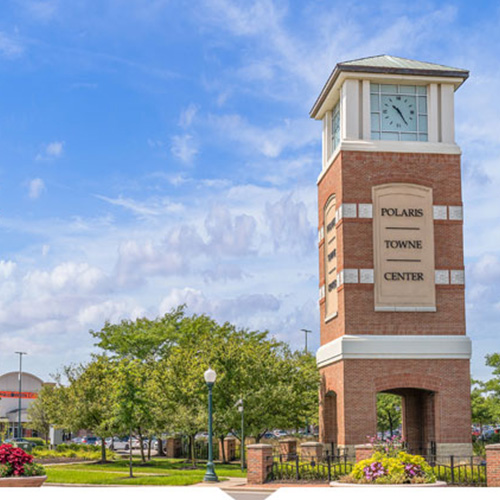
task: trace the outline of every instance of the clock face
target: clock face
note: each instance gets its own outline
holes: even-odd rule
[[[383,130],[392,131],[417,131],[417,125],[416,96],[398,95],[382,95],[381,99],[382,121],[381,125]]]

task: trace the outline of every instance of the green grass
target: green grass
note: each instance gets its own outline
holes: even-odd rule
[[[55,465],[46,467],[48,483],[85,484],[108,484],[131,485],[165,485],[176,486],[197,484],[202,481],[207,467],[204,463],[198,464],[196,469],[187,469],[191,464],[185,460],[163,459],[155,459],[142,466],[139,460],[134,460],[134,478],[128,478],[128,460],[120,460],[107,464],[91,464]],[[216,465],[216,471],[221,481],[228,477],[244,477],[247,475],[241,471],[237,465]]]

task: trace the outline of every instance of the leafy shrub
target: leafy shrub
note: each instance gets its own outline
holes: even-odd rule
[[[0,445],[0,477],[21,476],[26,476],[43,475],[44,473],[43,467],[33,464],[33,457],[20,448],[12,446],[11,444]]]
[[[25,438],[22,438],[26,441],[28,441],[32,443],[36,446],[46,446],[45,440],[41,438],[37,437],[29,437]]]
[[[55,450],[52,450],[44,448],[35,448],[33,451],[33,456],[39,459],[52,458],[79,458],[83,460],[101,460],[101,451],[100,447],[83,445],[58,445]],[[116,458],[116,454],[109,450],[106,453],[107,458],[113,460]]]
[[[432,469],[427,463],[423,457],[416,455],[411,455],[403,451],[399,451],[395,457],[379,451],[376,451],[371,458],[358,462],[353,469],[350,475],[344,477],[341,481],[345,482],[371,484],[393,484],[426,483],[434,483],[436,478]]]

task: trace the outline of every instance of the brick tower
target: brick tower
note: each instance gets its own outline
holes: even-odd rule
[[[323,122],[322,170],[318,180],[321,344],[316,357],[321,376],[320,415],[320,439],[350,450],[376,433],[376,397],[381,391],[402,396],[403,437],[410,449],[421,452],[432,447],[439,454],[471,455],[470,366],[471,345],[465,330],[464,277],[460,149],[454,140],[454,93],[469,76],[466,70],[389,56],[377,56],[337,64],[311,110],[311,117]]]

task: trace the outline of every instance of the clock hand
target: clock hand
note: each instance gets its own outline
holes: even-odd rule
[[[408,124],[404,117],[399,108],[394,105],[391,106],[396,110],[403,120],[406,125],[408,126]]]

